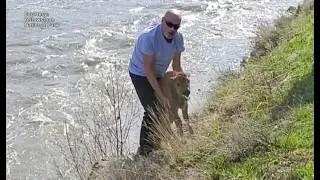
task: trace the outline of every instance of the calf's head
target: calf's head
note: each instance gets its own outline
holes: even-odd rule
[[[185,73],[181,72],[177,72],[170,78],[172,82],[173,86],[173,87],[177,93],[179,95],[185,98],[185,99],[189,99],[190,91],[190,81],[188,77]]]

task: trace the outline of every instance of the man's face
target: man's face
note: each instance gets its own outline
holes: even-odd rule
[[[171,39],[172,39],[177,31],[180,27],[181,19],[175,16],[169,16],[167,17],[163,17],[162,20],[164,34],[166,38]]]

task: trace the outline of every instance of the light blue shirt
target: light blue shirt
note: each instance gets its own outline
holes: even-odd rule
[[[142,76],[146,76],[144,70],[143,57],[142,53],[149,55],[154,55],[155,65],[154,70],[155,68],[156,77],[163,77],[175,55],[176,54],[185,50],[183,37],[181,33],[177,32],[171,43],[168,43],[165,39],[163,34],[161,30],[161,24],[155,24],[150,26],[143,30],[138,39],[133,52],[129,65],[129,71],[133,74]]]

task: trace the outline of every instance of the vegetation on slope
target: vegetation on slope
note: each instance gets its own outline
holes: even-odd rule
[[[307,1],[296,9],[291,16],[280,18],[273,29],[260,32],[255,44],[255,48],[249,61],[245,64],[242,72],[237,75],[229,75],[222,80],[221,85],[207,104],[206,120],[198,125],[211,124],[202,130],[203,137],[198,137],[196,141],[207,139],[203,144],[196,143],[197,147],[192,143],[181,150],[180,154],[176,155],[173,167],[177,170],[184,172],[191,169],[199,174],[205,174],[206,178],[213,179],[313,179],[314,157],[313,151],[314,139],[314,71],[313,67],[314,57],[314,20],[313,1]]]

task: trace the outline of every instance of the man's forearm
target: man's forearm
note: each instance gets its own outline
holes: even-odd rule
[[[175,55],[173,59],[172,67],[174,71],[180,71],[178,72],[182,71],[181,64],[181,53],[179,53]]]
[[[146,70],[146,75],[149,82],[152,87],[158,96],[161,97],[163,96],[163,94],[161,90],[160,86],[153,72],[149,70]]]
[[[174,71],[180,71],[178,72],[182,71],[182,68],[180,64],[174,64],[172,68],[173,68]]]
[[[143,57],[144,61],[144,67],[147,78],[150,84],[158,96],[163,97],[160,86],[157,80],[153,69],[154,67],[154,61],[152,56],[148,55],[144,55]]]
[[[183,71],[181,67],[173,67],[173,71],[178,71],[179,72]]]

